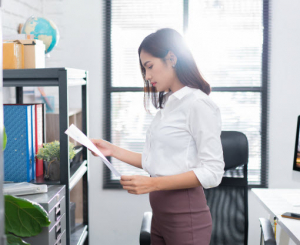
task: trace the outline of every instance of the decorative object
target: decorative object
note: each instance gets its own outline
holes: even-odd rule
[[[9,195],[4,195],[5,203],[5,231],[7,238],[7,245],[28,245],[30,244],[25,242],[20,238],[25,237],[29,237],[38,235],[42,231],[42,227],[48,227],[50,224],[49,216],[45,209],[37,203],[29,201],[25,199],[16,197]],[[19,221],[22,220],[22,222]]]
[[[31,17],[27,19],[27,20],[23,26],[21,32],[23,34],[32,34],[34,35],[34,39],[38,39],[43,41],[45,45],[45,52],[46,54],[52,51],[54,47],[58,44],[59,38],[59,33],[57,27],[54,23],[54,22],[48,19],[40,17],[31,16]]]
[[[55,140],[55,141],[48,143],[43,144],[43,148],[40,148],[37,155],[36,155],[38,159],[42,159],[46,161],[46,165],[44,177],[45,179],[54,180],[60,180],[60,142]],[[76,153],[74,148],[74,144],[70,142],[69,143],[69,160],[73,159]]]

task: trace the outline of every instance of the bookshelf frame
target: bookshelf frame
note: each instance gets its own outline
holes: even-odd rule
[[[16,103],[23,104],[23,87],[58,87],[59,105],[59,115],[60,155],[60,181],[47,181],[42,178],[37,179],[32,183],[41,184],[58,184],[66,186],[66,225],[67,245],[88,245],[89,243],[88,229],[89,221],[88,199],[89,173],[89,164],[87,150],[84,146],[82,152],[83,162],[72,164],[72,168],[70,168],[70,162],[68,158],[69,154],[69,136],[64,133],[69,126],[69,87],[74,86],[81,86],[82,106],[82,132],[88,136],[88,92],[87,88],[88,80],[88,71],[62,67],[59,68],[20,69],[10,70],[3,70],[3,87],[15,87],[16,91]],[[71,233],[70,222],[70,192],[72,189],[82,178],[83,190],[83,223],[79,225]],[[44,143],[46,138],[44,133]],[[1,184],[1,176],[0,178],[0,186]],[[0,168],[1,166],[1,159],[0,161]],[[3,106],[0,110],[3,110]]]
[[[4,204],[3,185],[4,177],[4,163],[3,144],[3,127],[4,123],[3,118],[3,103],[2,99],[0,101],[0,150],[1,154],[0,155],[0,169],[2,170],[0,173],[0,245],[6,245],[6,237],[4,232],[5,230],[5,219],[4,215],[5,211]],[[3,88],[2,79],[2,74],[0,74],[0,98],[2,98],[3,98],[3,93],[2,86]],[[0,50],[0,55],[2,55],[2,53]],[[2,62],[0,62],[1,67],[2,66]],[[1,18],[0,20],[0,25],[1,23]],[[1,7],[1,2],[0,5]]]

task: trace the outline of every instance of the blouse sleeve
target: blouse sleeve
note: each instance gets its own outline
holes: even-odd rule
[[[197,162],[192,169],[203,187],[204,188],[210,188],[215,187],[219,185],[222,179],[224,172],[224,167],[223,152],[222,148],[220,134],[221,136],[221,120],[220,111],[218,107],[214,104],[212,102],[201,99],[197,99],[193,104],[190,110],[187,123],[191,134],[195,142],[197,149]]]

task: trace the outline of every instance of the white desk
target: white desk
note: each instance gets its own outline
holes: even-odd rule
[[[280,225],[295,243],[300,245],[300,220],[297,220],[286,218],[281,217],[281,214],[286,213],[284,212],[300,213],[300,206],[294,206],[286,200],[286,196],[294,194],[300,196],[300,189],[263,189],[253,188],[252,191],[258,198],[265,208],[274,216],[278,217],[278,225]]]

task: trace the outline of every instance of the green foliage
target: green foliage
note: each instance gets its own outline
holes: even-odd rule
[[[20,238],[12,234],[8,234],[6,235],[7,241],[7,245],[30,245],[30,244],[24,241]]]
[[[5,205],[5,233],[12,233],[18,236],[25,237],[29,237],[38,235],[42,231],[42,227],[46,227],[50,225],[50,222],[47,211],[43,207],[37,203],[31,202],[25,199],[16,197],[9,195],[4,195]]]
[[[23,237],[29,237],[38,235],[42,231],[42,227],[46,227],[50,225],[50,221],[47,213],[43,207],[37,203],[31,202],[25,199],[16,197],[9,195],[5,195],[5,231],[7,234],[12,233],[18,236]]]
[[[5,127],[3,127],[3,152],[5,150],[7,141],[7,137],[5,129]]]
[[[49,162],[55,159],[58,159],[56,160],[60,161],[60,142],[58,141],[54,141],[49,143],[43,144],[44,147],[39,149],[38,154],[36,155],[38,159],[42,159]],[[69,159],[73,159],[76,153],[74,147],[74,143],[73,145],[70,141],[69,143]]]

